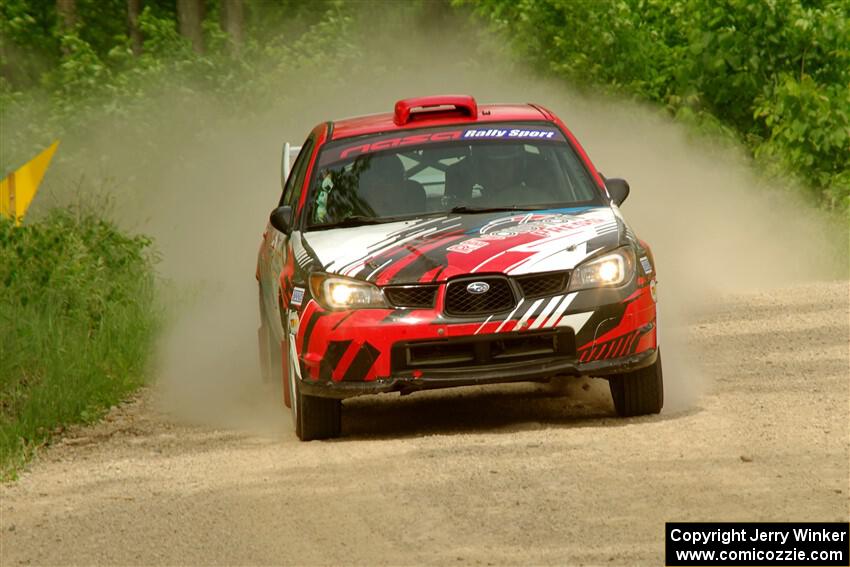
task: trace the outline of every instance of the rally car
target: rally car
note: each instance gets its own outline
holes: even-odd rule
[[[283,167],[283,192],[263,236],[256,272],[260,293],[260,350],[265,378],[283,381],[284,404],[291,408],[297,436],[303,440],[337,437],[341,430],[341,399],[359,395],[522,381],[546,381],[558,375],[607,377],[616,411],[624,416],[658,413],[663,405],[662,369],[656,320],[656,268],[651,250],[626,224],[619,207],[630,192],[625,180],[603,178],[560,118],[537,104],[479,106],[471,96],[453,95],[400,100],[390,113],[325,122],[313,128],[289,171]]]

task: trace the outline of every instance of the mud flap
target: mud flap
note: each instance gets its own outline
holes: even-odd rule
[[[290,379],[289,375],[291,366],[289,360],[290,357],[288,351],[287,341],[281,341],[279,346],[281,358],[281,368],[282,386],[284,398],[284,405],[291,410],[292,402],[290,388]]]
[[[257,334],[258,336],[258,345],[260,361],[261,376],[264,383],[272,382],[272,367],[269,349],[270,340],[268,328],[264,325],[263,325],[258,328]]]

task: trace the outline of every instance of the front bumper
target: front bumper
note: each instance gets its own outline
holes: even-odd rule
[[[654,363],[657,346],[655,301],[646,280],[637,280],[624,288],[586,290],[518,302],[511,312],[473,317],[451,317],[442,312],[439,291],[435,307],[428,309],[368,309],[345,311],[325,311],[312,299],[303,307],[294,340],[302,391],[308,395],[337,398],[385,392],[402,392],[470,385],[547,380],[558,375],[580,375],[603,376],[631,371]]]
[[[476,385],[522,382],[536,382],[547,381],[556,376],[580,376],[584,375],[602,377],[631,371],[652,365],[657,359],[657,349],[653,348],[619,358],[582,362],[574,357],[554,357],[535,361],[468,368],[427,370],[417,377],[410,373],[402,373],[391,378],[360,382],[344,382],[329,380],[302,380],[300,389],[306,395],[341,399],[363,395],[393,392],[410,393],[415,391]]]

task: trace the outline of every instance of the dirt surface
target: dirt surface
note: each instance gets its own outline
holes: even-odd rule
[[[237,431],[184,425],[157,410],[156,390],[112,411],[102,424],[73,432],[43,453],[19,481],[2,487],[1,564],[300,564],[588,564],[662,564],[664,521],[808,520],[847,521],[850,508],[848,492],[850,387],[848,284],[842,281],[725,298],[686,333],[698,356],[693,369],[706,379],[706,391],[692,407],[625,421],[614,417],[604,381],[575,379],[552,385],[520,385],[351,400],[344,407],[344,438],[331,442],[297,443],[272,391],[244,408],[254,422]],[[669,381],[686,381],[688,376],[664,376]]]

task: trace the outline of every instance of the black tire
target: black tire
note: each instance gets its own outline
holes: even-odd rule
[[[659,350],[655,363],[644,368],[630,372],[609,377],[609,385],[615,408],[618,414],[623,417],[635,416],[660,413],[663,406],[663,377],[661,355]]]
[[[341,400],[337,399],[303,395],[300,386],[300,379],[296,377],[295,370],[290,362],[289,372],[290,378],[289,382],[291,406],[296,435],[301,441],[305,441],[334,438],[339,437],[341,430]]]

